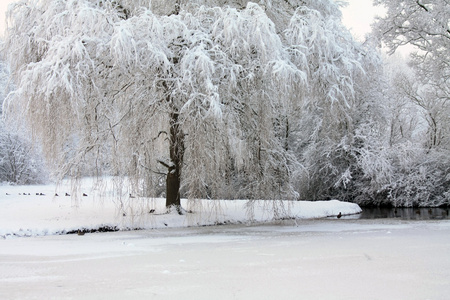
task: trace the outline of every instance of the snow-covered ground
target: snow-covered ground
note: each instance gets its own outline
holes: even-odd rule
[[[123,211],[133,212],[132,207],[156,209],[156,213],[164,211],[164,200],[145,201],[137,198],[123,197],[124,210],[116,210],[118,200],[106,192],[102,197],[94,190],[80,191],[88,193],[77,206],[64,193],[70,187],[62,185],[57,188],[49,186],[0,186],[0,231],[4,238],[0,238],[0,299],[281,299],[447,299],[450,294],[450,221],[406,221],[389,219],[363,220],[341,218],[316,219],[325,216],[360,212],[358,206],[337,201],[284,203],[284,209],[278,208],[279,212],[288,212],[299,219],[271,222],[273,207],[269,208],[270,202],[258,202],[253,215],[249,215],[244,201],[201,202],[191,207],[195,212],[181,216],[174,214],[147,214],[143,217],[123,216]],[[130,224],[139,225],[146,230],[77,234],[57,234],[81,228],[88,229],[107,225],[127,228]],[[229,224],[221,226],[193,226],[214,224],[216,222]],[[129,201],[144,201],[138,205],[130,205]]]
[[[212,201],[204,200],[192,201],[182,200],[182,206],[192,212],[181,216],[174,212],[170,214],[165,213],[165,199],[151,199],[135,197],[130,198],[128,189],[121,195],[114,194],[113,181],[109,179],[93,188],[92,180],[88,179],[77,186],[78,201],[65,194],[72,194],[73,189],[70,182],[65,182],[58,186],[53,185],[33,186],[14,186],[4,185],[0,186],[0,238],[7,238],[17,236],[51,235],[69,232],[81,229],[89,231],[104,227],[122,229],[138,228],[145,229],[172,227],[187,227],[220,224],[244,224],[270,221],[274,219],[291,218],[303,219],[308,218],[319,218],[329,216],[357,214],[361,212],[360,207],[355,204],[336,201],[323,201],[313,202],[301,201],[297,202],[287,201],[256,201],[250,210],[247,201],[240,200],[232,201]]]
[[[73,235],[60,235],[5,239],[0,239],[0,299],[363,299],[448,299],[450,292],[450,221],[350,220],[317,220],[299,220],[296,225],[290,220],[278,225],[231,225],[206,227],[174,228],[87,234],[83,236]]]

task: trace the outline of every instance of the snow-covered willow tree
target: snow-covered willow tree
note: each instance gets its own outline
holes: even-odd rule
[[[78,175],[82,161],[107,168],[113,176],[131,178],[142,195],[156,195],[161,177],[165,176],[167,206],[180,205],[180,191],[184,191],[188,197],[239,197],[251,199],[295,199],[305,186],[313,195],[327,195],[319,192],[335,185],[347,168],[346,157],[333,160],[336,148],[345,148],[354,131],[352,112],[355,108],[354,78],[365,75],[360,66],[361,50],[340,22],[339,6],[330,0],[279,0],[251,2],[243,0],[187,1],[183,0],[123,1],[101,0],[35,0],[18,3],[9,12],[7,35],[4,52],[8,57],[18,89],[9,97],[6,107],[9,116],[25,115],[36,139],[42,142],[49,160],[57,166],[61,174]],[[296,183],[298,173],[304,174],[301,184]],[[332,178],[323,184],[323,178]]]
[[[142,6],[128,6],[127,1],[77,1],[41,0],[17,3],[9,12],[5,50],[18,88],[9,98],[5,107],[10,116],[25,115],[36,139],[42,142],[48,160],[56,165],[62,174],[78,174],[77,168],[88,155],[95,153],[93,164],[107,164],[114,176],[130,176],[146,193],[155,190],[159,174],[166,174],[166,206],[180,205],[180,189],[183,185],[190,197],[215,196],[238,175],[244,178],[239,188],[246,197],[270,199],[294,197],[290,176],[295,162],[279,133],[281,125],[305,85],[305,64],[296,62],[306,48],[287,40],[266,13],[264,7],[254,3],[240,3],[236,6],[201,6],[194,3],[154,1],[155,11]]]

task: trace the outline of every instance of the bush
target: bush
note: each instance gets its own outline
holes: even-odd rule
[[[40,184],[46,182],[48,178],[43,162],[37,152],[26,139],[15,133],[8,131],[0,122],[0,182],[5,182],[22,185],[31,184]]]
[[[415,206],[432,207],[450,205],[450,152],[442,149],[431,149],[417,148],[410,144],[404,144],[392,148],[382,149],[377,153],[367,153],[361,157],[359,163],[360,167],[364,174],[355,185],[358,195],[355,199],[355,202],[362,205],[369,204],[377,205],[388,204],[398,207],[410,207]],[[363,162],[365,161],[370,162],[370,165]]]

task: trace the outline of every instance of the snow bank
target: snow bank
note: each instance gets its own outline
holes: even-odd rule
[[[62,234],[79,230],[90,231],[101,229],[114,229],[118,230],[200,226],[223,224],[245,224],[293,218],[298,219],[321,218],[330,216],[358,214],[362,211],[357,204],[342,202],[337,200],[312,202],[304,201],[268,201],[220,200],[182,200],[182,205],[188,212],[184,215],[179,215],[175,212],[166,213],[165,204],[165,199],[154,199],[133,197],[126,191],[124,195],[114,195],[112,185],[106,184],[96,189],[91,188],[92,182],[87,181],[80,186],[78,201],[65,194],[71,194],[72,189],[69,182],[57,186],[53,185],[33,186],[14,186],[4,185],[0,186],[0,237],[49,235]]]

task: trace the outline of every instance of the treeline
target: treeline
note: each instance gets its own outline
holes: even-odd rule
[[[48,166],[62,176],[76,176],[102,173],[132,180],[134,194],[152,197],[165,196],[167,205],[179,205],[179,197],[225,199],[339,199],[364,205],[437,206],[450,204],[450,144],[448,42],[448,18],[438,5],[406,4],[399,0],[381,1],[388,9],[387,17],[379,20],[372,36],[362,43],[356,41],[342,24],[339,5],[330,0],[310,1],[192,1],[82,1],[65,3],[49,0],[30,5],[23,3],[12,8],[9,13],[10,21],[3,47],[3,55],[11,70],[11,77],[17,89],[7,97],[4,107],[9,120],[21,115],[37,141],[41,142]],[[403,43],[413,44],[421,50],[412,57],[409,65],[382,56],[376,47],[381,40],[393,51]],[[397,20],[405,15],[411,16],[403,25]],[[425,17],[434,28],[422,27]],[[401,31],[407,25],[411,25],[411,31]]]

